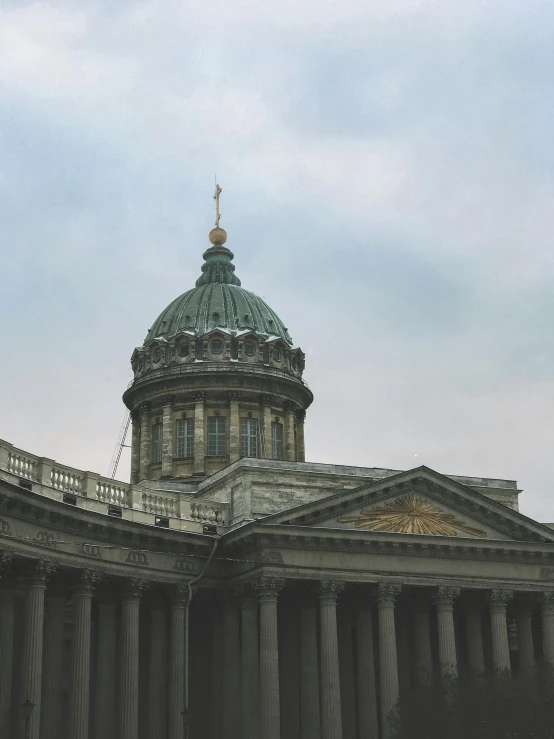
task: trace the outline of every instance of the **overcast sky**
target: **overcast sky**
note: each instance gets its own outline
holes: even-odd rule
[[[213,218],[213,173],[222,185],[221,217],[243,286],[263,297],[278,313],[308,357],[305,376],[316,397],[306,422],[307,459],[313,461],[407,469],[424,463],[442,473],[518,479],[521,511],[542,521],[554,521],[553,445],[554,367],[554,3],[550,0],[245,0],[0,2],[0,216],[2,348],[0,437],[38,455],[106,474],[124,411],[121,395],[131,378],[129,358],[160,311],[197,279]],[[127,480],[129,460],[126,452],[117,478]]]

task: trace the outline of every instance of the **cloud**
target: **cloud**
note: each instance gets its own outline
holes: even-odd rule
[[[130,376],[127,360],[160,310],[195,281],[212,219],[211,187],[216,170],[223,186],[223,220],[243,285],[263,296],[281,315],[308,356],[306,376],[317,397],[307,421],[307,449],[313,460],[405,468],[422,461],[446,473],[516,477],[527,492],[521,503],[527,513],[554,520],[546,461],[553,436],[547,409],[552,404],[554,233],[551,35],[554,7],[550,2],[431,0],[260,3],[250,0],[179,3],[48,2],[4,2],[0,11],[0,203],[3,272],[8,274],[0,300],[7,358],[0,379],[11,392],[5,397],[0,435],[22,447],[84,468],[106,470],[123,411],[120,398]]]

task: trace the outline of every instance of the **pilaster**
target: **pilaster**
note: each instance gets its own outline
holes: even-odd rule
[[[263,413],[263,420],[265,443],[265,458],[270,459],[273,457],[272,448],[272,395],[262,395]]]
[[[533,669],[535,665],[535,659],[531,619],[534,603],[529,596],[523,596],[517,599],[515,610],[516,614],[518,653],[518,673],[522,674]]]
[[[301,462],[305,462],[305,446],[304,429],[305,425],[306,411],[302,409],[296,411],[296,435],[297,457],[297,461]]]
[[[95,704],[93,715],[93,739],[116,739],[116,733],[115,728],[117,724],[115,708],[115,699],[117,691],[115,678],[118,661],[116,649],[116,611],[117,607],[112,590],[106,589],[101,594],[98,605],[98,623],[96,649]]]
[[[240,426],[239,403],[239,393],[231,390],[228,394],[229,398],[229,447],[230,463],[237,461],[240,457]]]
[[[139,471],[139,481],[149,479],[151,456],[151,443],[150,408],[149,404],[145,403],[139,407],[138,411],[140,415],[140,448]]]
[[[162,419],[163,423],[162,430],[162,465],[161,474],[162,478],[171,477],[173,472],[174,440],[174,430],[173,407],[174,399],[172,395],[163,396],[162,403]]]
[[[205,452],[204,429],[204,404],[205,396],[204,392],[200,392],[195,395],[194,435],[194,447],[193,470],[193,475],[205,475]]]
[[[365,591],[359,594],[356,603],[357,671],[358,701],[357,699],[359,739],[378,739],[378,721],[374,647],[372,605],[372,594]]]
[[[255,592],[249,587],[245,587],[240,594],[241,644],[240,671],[241,695],[241,739],[258,739],[260,735],[259,725],[260,721],[259,712],[260,693],[259,670],[258,604]]]
[[[466,633],[466,645],[468,653],[468,662],[471,675],[475,678],[479,678],[483,676],[485,671],[482,627],[482,615],[483,605],[481,601],[478,597],[474,597],[466,596],[464,604]]]
[[[307,593],[300,603],[300,672],[301,676],[300,689],[301,713],[301,739],[320,739],[321,735],[320,701],[319,686],[319,666],[317,636],[317,610],[315,598]]]
[[[184,731],[182,713],[185,708],[185,627],[186,609],[189,596],[188,589],[184,583],[174,586],[171,605],[170,656],[169,705],[169,739],[183,739]]]
[[[223,600],[223,716],[226,736],[230,739],[240,739],[240,709],[241,705],[240,686],[240,622],[239,599],[237,592],[231,590],[224,593]]]
[[[416,682],[418,687],[426,686],[430,684],[433,670],[430,629],[430,594],[423,592],[419,592],[414,598],[413,602],[414,614],[413,618],[414,632],[414,640],[416,671]]]
[[[284,456],[287,461],[296,461],[295,427],[295,417],[296,419],[293,403],[287,401],[285,404],[285,438],[284,440],[285,452]]]
[[[41,731],[44,739],[59,739],[61,732],[61,693],[63,663],[64,616],[66,600],[66,594],[64,584],[57,580],[46,594],[46,607],[44,636],[45,640],[44,655]]]
[[[132,429],[131,452],[131,478],[130,480],[131,484],[136,484],[139,482],[140,464],[140,421],[139,414],[134,411],[131,414]]]
[[[147,739],[156,739],[167,736],[168,700],[168,668],[167,609],[166,600],[156,593],[150,603],[149,669],[148,676],[148,702]]]
[[[142,581],[130,578],[126,583],[121,602],[121,629],[120,696],[119,739],[135,739],[138,735],[138,686],[139,664],[139,607],[141,594],[143,587]]]

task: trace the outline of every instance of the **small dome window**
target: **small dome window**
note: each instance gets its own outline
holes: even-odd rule
[[[293,358],[292,363],[292,369],[295,371],[299,370],[298,369],[298,363],[296,358]]]
[[[219,354],[223,352],[223,347],[224,349],[223,342],[220,340],[212,340],[210,347],[211,352],[214,354]]]
[[[279,362],[282,360],[282,354],[280,350],[278,349],[274,349],[273,352],[273,357],[274,361]]]
[[[218,312],[214,312],[213,315],[214,322],[215,321],[219,321],[220,315]]]
[[[184,357],[188,356],[190,351],[190,347],[189,343],[182,343],[184,344],[180,344],[178,351],[179,352],[179,356]]]
[[[144,368],[144,358],[142,357],[140,357],[138,365],[138,368],[139,372],[142,372]]]
[[[247,356],[254,356],[256,353],[256,347],[254,343],[252,342],[246,342],[244,346],[244,351]]]
[[[158,363],[161,359],[161,350],[159,346],[156,346],[153,350],[152,356],[154,363]]]

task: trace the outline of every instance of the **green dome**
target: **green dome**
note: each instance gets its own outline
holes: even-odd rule
[[[227,248],[219,244],[208,249],[204,254],[205,263],[202,267],[202,275],[197,281],[195,287],[179,296],[160,314],[147,334],[144,345],[157,338],[169,339],[178,333],[184,331],[200,336],[214,329],[219,328],[234,335],[251,330],[265,338],[279,337],[292,346],[292,340],[287,329],[274,311],[259,297],[241,287],[240,279],[234,274],[233,253]]]

